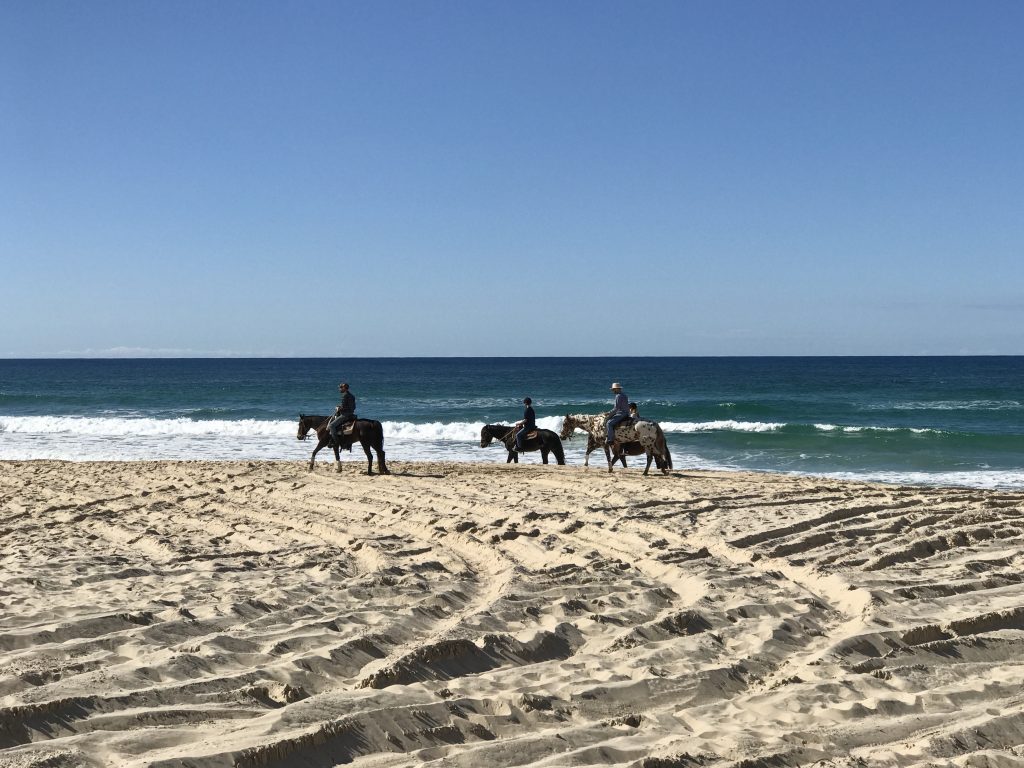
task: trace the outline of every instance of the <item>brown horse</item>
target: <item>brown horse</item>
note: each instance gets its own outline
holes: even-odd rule
[[[316,454],[324,447],[330,444],[334,451],[336,472],[341,472],[340,449],[351,450],[355,442],[359,442],[362,446],[368,461],[367,475],[372,475],[373,458],[371,448],[376,452],[378,469],[380,474],[391,474],[386,465],[382,425],[379,421],[364,419],[356,420],[351,434],[339,433],[339,441],[336,445],[332,440],[328,426],[330,418],[326,416],[300,414],[297,438],[304,441],[311,430],[315,430],[319,442],[312,453],[309,464],[309,471],[313,471]]]
[[[547,464],[549,453],[553,454],[558,465],[565,465],[564,450],[558,435],[551,430],[536,429],[536,436],[525,440],[523,446],[523,451],[541,450],[542,463]],[[508,457],[506,463],[518,462],[518,451],[514,437],[516,428],[505,425],[486,425],[482,428],[480,447],[487,447],[494,439],[502,442],[508,452]]]

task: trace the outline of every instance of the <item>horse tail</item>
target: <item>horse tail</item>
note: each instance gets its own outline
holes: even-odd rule
[[[384,447],[384,441],[383,428],[381,422],[374,420],[372,423],[372,446],[379,451],[383,451]]]
[[[665,435],[660,425],[657,425],[657,447],[664,457],[667,469],[673,469],[671,456]]]
[[[554,432],[554,439],[551,446],[551,450],[555,457],[558,465],[565,465],[565,459],[564,452],[561,440]]]

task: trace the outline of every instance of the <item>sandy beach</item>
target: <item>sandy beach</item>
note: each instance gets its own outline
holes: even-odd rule
[[[610,476],[599,467],[393,462],[391,476],[360,475],[358,461],[347,460],[341,475],[323,463],[311,474],[301,462],[0,463],[0,766],[63,768],[67,766],[460,766],[745,766],[1024,766],[1024,493],[862,484],[776,475],[680,471],[643,477],[636,467]]]

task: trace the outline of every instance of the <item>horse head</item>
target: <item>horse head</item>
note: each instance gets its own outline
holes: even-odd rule
[[[507,448],[515,432],[514,428],[501,424],[495,425],[485,425],[481,431],[481,438],[480,447],[486,447],[491,444],[492,440],[497,439],[506,444]]]
[[[481,429],[481,434],[480,447],[486,447],[492,443],[493,436],[489,430],[487,424]]]
[[[297,438],[299,440],[305,440],[311,428],[311,426],[305,415],[300,413],[299,420]]]
[[[560,439],[565,440],[571,438],[577,425],[574,417],[567,413],[563,420],[563,423],[559,435]]]

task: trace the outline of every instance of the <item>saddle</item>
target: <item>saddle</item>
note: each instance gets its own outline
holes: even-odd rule
[[[523,435],[523,439],[526,440],[537,438],[539,435],[539,429],[533,429]]]
[[[340,427],[337,431],[341,435],[351,436],[353,433],[356,424],[357,418],[354,414],[352,419]]]

